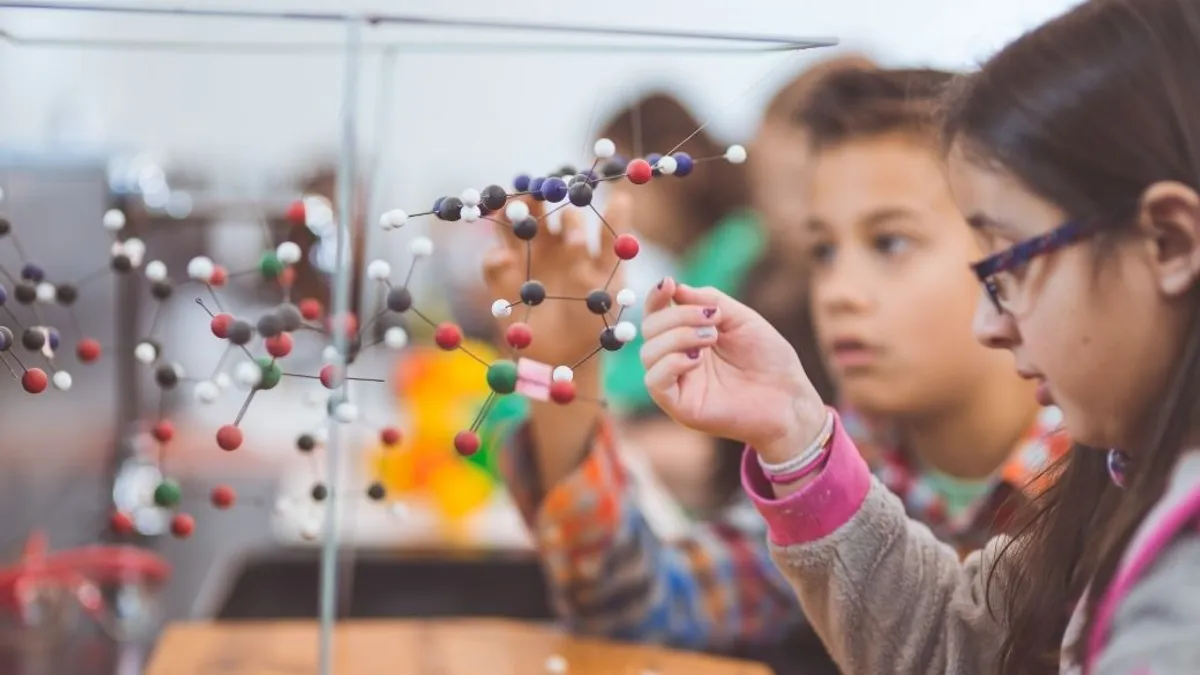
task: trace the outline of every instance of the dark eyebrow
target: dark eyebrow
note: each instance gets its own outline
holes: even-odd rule
[[[861,222],[863,227],[870,229],[891,220],[907,219],[915,217],[915,212],[909,209],[898,207],[886,207],[870,212]]]
[[[994,219],[983,214],[977,213],[969,216],[966,219],[967,224],[973,229],[980,230],[987,230],[993,233],[1012,238],[1018,234],[1015,228],[1005,222]]]

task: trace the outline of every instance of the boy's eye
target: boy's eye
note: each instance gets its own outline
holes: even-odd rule
[[[811,257],[815,262],[822,263],[832,260],[835,252],[835,247],[829,243],[816,243],[811,250]]]
[[[873,243],[876,250],[887,255],[895,255],[901,253],[906,250],[910,242],[908,238],[900,235],[890,234],[876,236]]]

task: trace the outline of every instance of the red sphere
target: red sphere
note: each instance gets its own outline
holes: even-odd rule
[[[474,454],[479,450],[481,442],[479,436],[474,432],[468,430],[459,432],[454,439],[454,446],[456,450],[461,456],[468,457]]]
[[[218,430],[216,438],[219,447],[226,451],[233,451],[238,449],[242,445],[243,439],[243,433],[236,425],[225,425]]]
[[[557,381],[552,383],[549,393],[552,400],[557,403],[562,404],[567,404],[572,402],[575,398],[576,393],[573,381]]]
[[[123,512],[114,512],[110,518],[110,525],[114,532],[121,535],[126,535],[131,533],[135,530],[135,525],[131,516]]]
[[[293,346],[293,338],[291,334],[284,332],[266,340],[265,345],[268,352],[273,358],[282,358],[288,356],[292,350]]]
[[[236,500],[236,495],[233,489],[226,485],[218,485],[213,488],[210,496],[212,504],[219,509],[227,509],[233,506]]]
[[[447,351],[456,349],[461,345],[463,337],[461,331],[456,324],[445,322],[437,326],[434,336],[436,344],[442,349]]]
[[[227,339],[229,330],[235,320],[232,315],[225,313],[214,315],[210,322],[210,329],[214,336],[221,339]]]
[[[651,165],[644,159],[639,158],[632,161],[627,165],[626,172],[628,179],[635,184],[645,184],[651,180],[653,173]]]
[[[152,432],[153,437],[160,443],[165,443],[169,442],[173,439],[175,432],[173,425],[168,420],[161,420],[153,427]]]
[[[341,385],[342,380],[338,372],[338,367],[332,364],[327,364],[321,370],[319,376],[322,385],[331,390]]]
[[[170,528],[173,535],[178,538],[183,539],[188,538],[194,532],[195,526],[195,522],[193,517],[185,513],[179,513],[174,515],[171,521]]]
[[[622,260],[631,260],[639,254],[640,246],[636,237],[630,234],[621,234],[615,240],[613,246],[614,252],[617,257]]]
[[[357,333],[359,326],[357,316],[352,313],[348,313],[340,317],[329,317],[328,322],[329,331],[333,333],[336,329],[340,327],[345,331],[345,335],[352,337]]]
[[[387,427],[382,430],[380,435],[382,443],[387,446],[394,446],[398,444],[402,437],[401,432],[396,427]]]
[[[531,329],[526,323],[518,322],[509,326],[506,332],[506,340],[509,345],[515,349],[524,349],[530,346],[533,336]]]
[[[31,368],[26,370],[21,379],[22,385],[26,392],[32,394],[37,394],[41,393],[47,388],[49,381],[47,374],[41,368]]]
[[[302,225],[306,224],[307,220],[306,215],[306,210],[304,202],[298,200],[289,205],[285,212],[285,216],[286,220],[293,224]]]
[[[208,285],[218,287],[225,285],[228,278],[228,273],[226,269],[219,265],[214,265],[213,272],[208,282]]]
[[[313,298],[305,298],[299,304],[299,309],[303,318],[308,321],[315,321],[319,319],[322,311],[322,307],[320,302]]]
[[[99,359],[101,352],[101,347],[98,341],[90,338],[85,338],[78,343],[77,348],[77,356],[80,361],[84,363],[93,363]]]

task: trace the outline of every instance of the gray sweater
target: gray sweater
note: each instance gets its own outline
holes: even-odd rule
[[[769,527],[769,540],[774,560],[793,587],[808,618],[844,674],[923,673],[978,675],[998,672],[997,655],[1007,620],[991,612],[984,593],[992,592],[991,608],[1002,609],[1003,566],[989,586],[991,566],[1006,542],[1001,536],[964,560],[923,525],[907,518],[902,502],[874,478],[838,420],[828,461],[821,474],[800,492],[778,500],[749,449],[743,463],[744,486]],[[1182,457],[1168,490],[1136,534],[1111,587],[1105,590],[1098,608],[1101,618],[1096,634],[1088,637],[1088,664],[1063,663],[1061,673],[1072,675],[1166,675],[1200,672],[1200,451]],[[1074,612],[1066,640],[1079,632],[1080,616]]]

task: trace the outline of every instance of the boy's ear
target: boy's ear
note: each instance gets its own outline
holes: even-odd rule
[[[1155,254],[1155,270],[1158,286],[1164,294],[1173,297],[1188,294],[1200,278],[1200,194],[1187,185],[1173,181],[1163,181],[1151,185],[1143,194],[1139,219],[1139,227],[1151,235]]]

